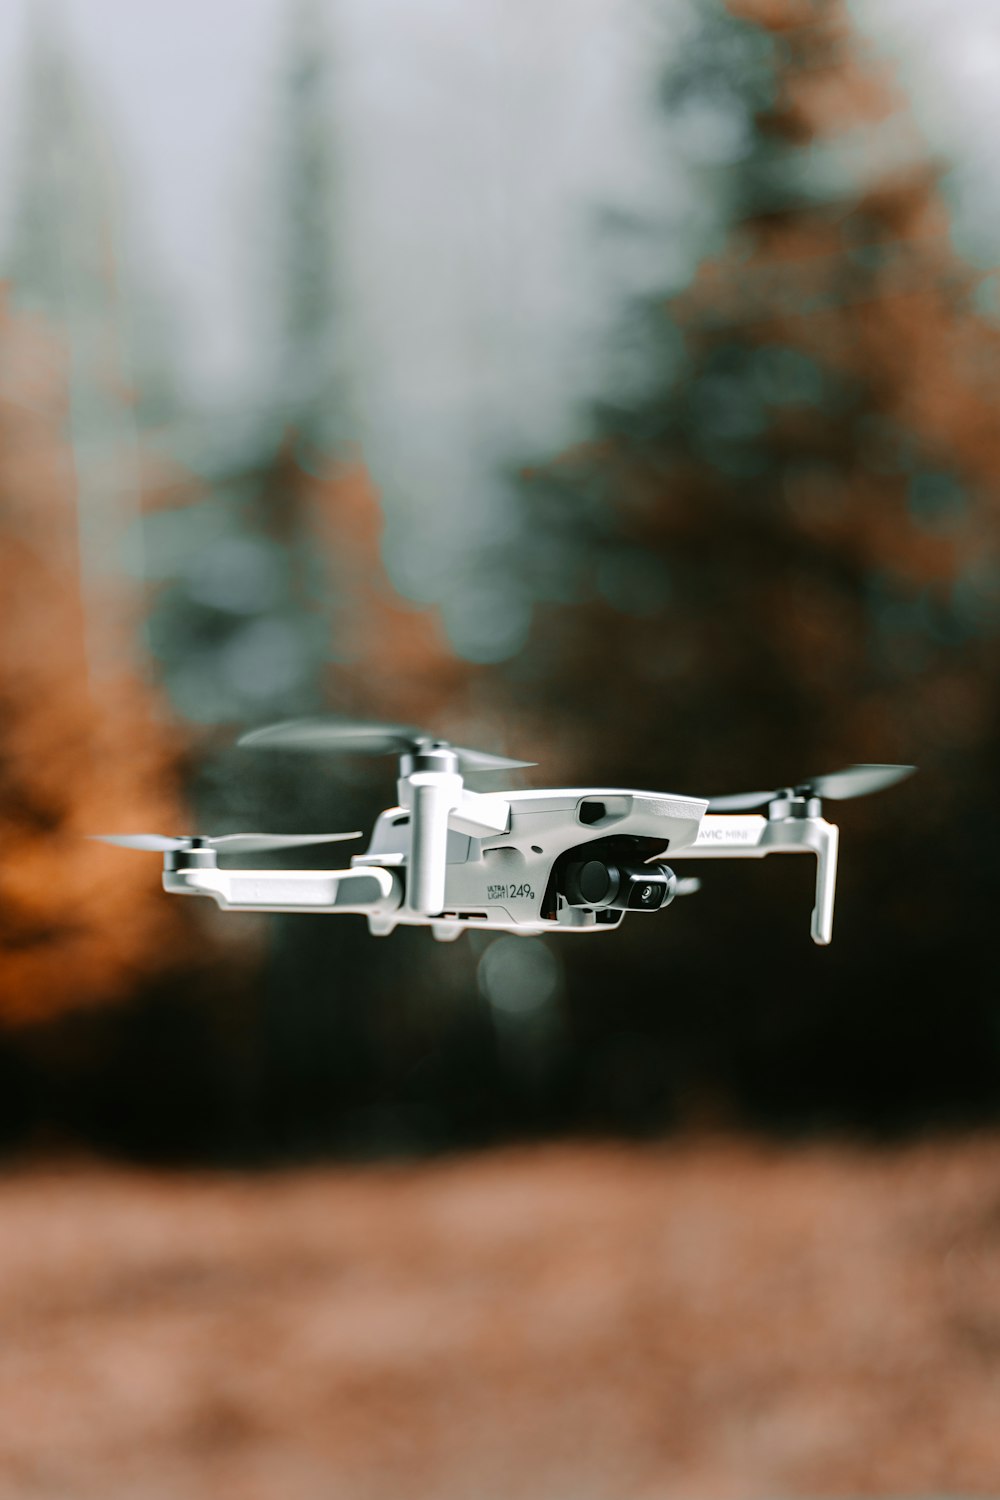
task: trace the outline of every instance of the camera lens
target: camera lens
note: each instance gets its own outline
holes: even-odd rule
[[[627,910],[658,910],[672,898],[673,890],[665,877],[673,874],[662,868],[654,873],[647,871],[635,872],[630,875],[627,891]]]
[[[561,893],[569,905],[597,909],[648,911],[659,910],[673,899],[676,888],[676,876],[666,865],[649,865],[618,862],[606,858],[572,862],[565,870]]]

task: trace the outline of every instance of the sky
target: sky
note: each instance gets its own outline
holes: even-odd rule
[[[428,319],[446,303],[465,308],[477,303],[523,304],[532,319],[538,302],[553,325],[564,319],[576,287],[553,285],[554,244],[585,229],[586,207],[596,200],[641,206],[654,186],[656,143],[642,145],[641,116],[649,110],[639,22],[646,0],[552,0],[544,14],[499,0],[424,0],[344,0],[322,6],[340,77],[333,115],[349,185],[350,213],[343,229],[351,290],[361,293],[366,334],[384,341],[405,262],[430,293],[410,317]],[[45,0],[52,27],[65,31],[115,156],[133,230],[191,337],[181,347],[187,375],[202,399],[222,402],[253,386],[252,323],[241,305],[256,199],[265,188],[274,134],[287,5],[281,0],[184,0],[136,5],[127,0]],[[26,0],[9,0],[0,10],[0,163],[9,166],[17,126],[19,73],[28,7]],[[0,224],[10,221],[10,173],[0,184]],[[631,11],[635,25],[631,44],[621,22]],[[566,41],[573,35],[573,68],[565,67]]]
[[[1000,162],[995,146],[1000,132],[1000,6],[993,0],[851,0],[851,10],[876,44],[895,60],[917,121],[936,157],[949,167],[944,186],[952,212],[952,231],[956,249],[971,265],[992,271],[1000,260]]]
[[[649,0],[550,0],[545,8],[506,0],[320,0],[337,72],[331,119],[339,175],[338,277],[358,436],[386,502],[386,562],[396,585],[411,598],[445,603],[450,631],[474,651],[477,631],[505,653],[527,626],[528,608],[509,598],[490,603],[481,578],[462,584],[462,560],[501,540],[506,509],[496,476],[503,464],[545,456],[582,434],[585,405],[603,388],[602,361],[623,299],[659,285],[672,262],[680,283],[693,272],[703,242],[687,233],[693,221],[683,153],[664,152],[654,94],[661,58],[650,42]],[[224,419],[274,398],[266,300],[267,194],[273,190],[288,5],[279,0],[174,0],[137,6],[126,0],[46,0],[50,27],[64,31],[115,166],[121,201],[119,254],[163,305],[181,388],[195,408]],[[27,5],[0,7],[0,167],[13,159]],[[691,27],[693,0],[670,0],[677,36]],[[10,219],[12,173],[0,181],[0,229]],[[593,233],[600,215],[621,227],[609,239]]]
[[[462,563],[504,539],[504,466],[545,457],[585,434],[589,400],[643,374],[640,362],[614,363],[614,336],[623,308],[636,294],[682,287],[711,245],[723,212],[701,189],[699,151],[739,154],[739,121],[716,141],[668,131],[653,95],[665,48],[681,46],[706,0],[320,0],[338,78],[330,125],[338,164],[337,280],[351,377],[355,431],[386,501],[386,565],[402,593],[443,604],[451,636],[472,654],[514,650],[530,615],[530,601],[490,597],[490,584]],[[287,0],[8,0],[0,9],[0,245],[10,224],[21,67],[29,6],[67,36],[114,164],[122,208],[119,253],[162,307],[181,391],[192,408],[220,421],[275,400],[269,313],[267,194],[273,192]],[[1000,261],[1000,7],[995,0],[964,0],[958,27],[953,0],[849,0],[874,44],[896,57],[931,149],[955,163],[949,179],[957,248],[986,271]]]

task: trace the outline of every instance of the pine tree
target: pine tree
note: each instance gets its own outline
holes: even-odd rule
[[[537,692],[537,721],[561,725],[556,750],[581,781],[593,777],[707,792],[782,784],[851,760],[917,761],[923,774],[904,792],[850,809],[840,907],[856,897],[824,969],[778,951],[804,930],[808,880],[801,871],[712,868],[700,901],[674,919],[668,1004],[663,934],[642,929],[621,1026],[663,1036],[657,1102],[721,1090],[808,1107],[879,1110],[893,1094],[884,1079],[906,1073],[896,1092],[941,1100],[956,1088],[982,1097],[994,1088],[997,1062],[984,980],[991,961],[986,944],[962,943],[969,978],[953,1001],[957,1032],[982,1039],[973,1064],[942,1067],[957,1034],[937,1008],[954,960],[949,932],[968,932],[985,913],[994,881],[976,840],[992,822],[992,782],[999,730],[995,692],[997,512],[1000,432],[990,407],[1000,339],[973,311],[975,278],[952,253],[938,184],[892,80],[859,39],[845,4],[742,0],[718,24],[738,43],[727,50],[709,36],[713,67],[740,57],[740,37],[762,39],[773,57],[769,98],[755,101],[755,131],[738,171],[729,237],[687,290],[643,310],[659,331],[662,376],[647,399],[602,404],[591,443],[529,474],[525,501],[538,551],[573,557],[584,601],[575,607],[545,606],[525,658],[510,668],[522,703]],[[710,891],[724,892],[730,941],[745,959],[705,988],[705,960],[723,916]],[[702,55],[668,80],[668,104],[707,87]],[[615,983],[606,951],[573,974],[579,985]],[[893,1017],[891,996],[906,988],[909,1028]],[[745,80],[733,66],[724,87],[739,94]],[[844,1079],[864,1065],[853,1104]],[[869,149],[850,152],[852,126]]]
[[[129,664],[129,638],[121,639],[115,659],[95,683],[87,653],[86,611],[76,546],[74,461],[64,430],[69,399],[66,344],[38,319],[4,310],[0,324],[3,375],[0,395],[0,631],[5,645],[0,676],[2,784],[0,819],[4,854],[0,874],[0,1020],[7,1023],[47,1019],[66,1010],[134,995],[152,981],[191,965],[195,955],[185,914],[163,899],[156,862],[131,858],[88,841],[88,833],[123,828],[181,829],[186,822],[177,799],[175,753],[151,692]]]
[[[774,98],[758,116],[753,154],[741,164],[742,193],[726,249],[705,264],[688,292],[647,309],[670,349],[683,340],[683,356],[648,400],[598,409],[594,442],[531,474],[527,491],[533,527],[554,531],[582,560],[599,603],[579,611],[547,610],[535,639],[549,663],[558,640],[569,672],[604,675],[610,691],[634,692],[630,674],[612,671],[623,660],[648,684],[645,769],[672,768],[709,786],[766,775],[780,734],[787,772],[864,750],[872,759],[955,746],[955,725],[937,739],[930,705],[981,648],[973,638],[992,609],[982,552],[996,545],[988,490],[1000,459],[986,381],[1000,357],[998,337],[971,310],[974,281],[949,251],[944,208],[915,141],[910,161],[858,176],[838,161],[832,131],[901,109],[891,85],[864,54],[840,5],[802,8],[790,2],[744,7],[744,26],[766,27],[778,50]],[[982,721],[973,713],[967,727],[973,743]]]
[[[53,8],[42,4],[30,13],[23,75],[19,144],[10,240],[0,260],[9,278],[14,309],[41,314],[67,341],[68,414],[77,482],[77,523],[82,584],[88,602],[84,624],[90,674],[97,680],[113,668],[126,643],[139,606],[129,557],[137,541],[144,498],[143,459],[135,372],[150,386],[152,367],[163,372],[162,351],[146,341],[147,322],[133,293],[123,251],[125,212],[111,138]]]
[[[165,909],[155,861],[131,860],[86,840],[89,833],[126,828],[178,829],[187,824],[178,800],[178,746],[160,700],[142,673],[138,636],[145,601],[124,565],[125,545],[142,506],[147,481],[130,392],[115,263],[115,192],[104,144],[84,87],[48,10],[31,14],[13,240],[4,257],[11,279],[0,322],[0,534],[2,666],[0,670],[3,841],[0,1018],[7,1022],[45,1019],[70,1009],[139,994],[162,976],[196,968],[189,913]]]

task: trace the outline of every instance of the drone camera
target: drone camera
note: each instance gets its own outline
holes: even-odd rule
[[[673,871],[663,864],[646,865],[603,857],[575,861],[566,867],[561,894],[570,906],[589,908],[593,910],[611,909],[623,911],[657,911],[668,905],[676,893],[677,880]]]

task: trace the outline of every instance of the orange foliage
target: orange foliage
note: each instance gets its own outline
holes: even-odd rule
[[[0,695],[0,1022],[41,1020],[66,1010],[122,997],[184,960],[188,927],[177,907],[162,896],[156,859],[132,857],[86,840],[94,831],[143,828],[176,830],[186,823],[177,800],[173,729],[156,721],[157,700],[137,674],[128,639],[134,623],[119,597],[102,616],[100,660],[93,660],[94,633],[81,594],[73,456],[66,434],[68,411],[66,350],[45,326],[2,309],[0,318]]]
[[[711,785],[725,786],[787,757],[787,768],[855,759],[933,759],[983,744],[993,710],[984,669],[996,655],[985,630],[938,629],[926,620],[950,622],[955,581],[977,566],[987,583],[999,557],[1000,432],[993,394],[1000,365],[1000,333],[973,312],[974,275],[957,260],[949,242],[947,213],[892,78],[856,32],[845,4],[784,0],[729,0],[732,12],[773,32],[779,55],[776,102],[761,124],[764,154],[813,147],[816,161],[848,131],[868,132],[872,154],[838,196],[796,192],[798,161],[785,194],[772,158],[768,201],[751,208],[720,255],[702,266],[692,287],[663,311],[683,331],[688,357],[684,388],[654,397],[639,421],[548,470],[568,495],[599,480],[625,540],[663,558],[673,592],[640,629],[657,647],[637,664],[652,686],[647,701],[628,680],[625,720],[652,737],[654,766],[667,740],[675,767],[697,762]],[[551,641],[563,637],[565,669],[614,693],[621,660],[634,662],[636,623],[600,605],[575,619],[573,640],[553,610],[540,626]],[[718,367],[732,371],[727,397],[741,417],[762,410],[762,425],[745,444],[746,466],[719,463],[701,407],[683,407],[691,388]],[[812,362],[824,392],[769,404],[760,394],[754,358],[768,353]],[[938,514],[920,514],[913,487],[925,475],[947,477],[956,501]],[[903,626],[881,635],[870,591],[888,587]],[[879,162],[877,121],[892,116],[893,140],[913,147]],[[713,416],[720,398],[709,387],[702,395]]]
[[[335,671],[336,696],[346,699],[358,713],[435,728],[450,723],[481,670],[457,656],[447,640],[437,611],[401,600],[388,579],[381,558],[380,543],[384,522],[377,493],[363,460],[357,455],[331,466],[317,477],[301,472],[305,513],[329,565],[334,596],[338,602],[335,632],[339,661]]]

